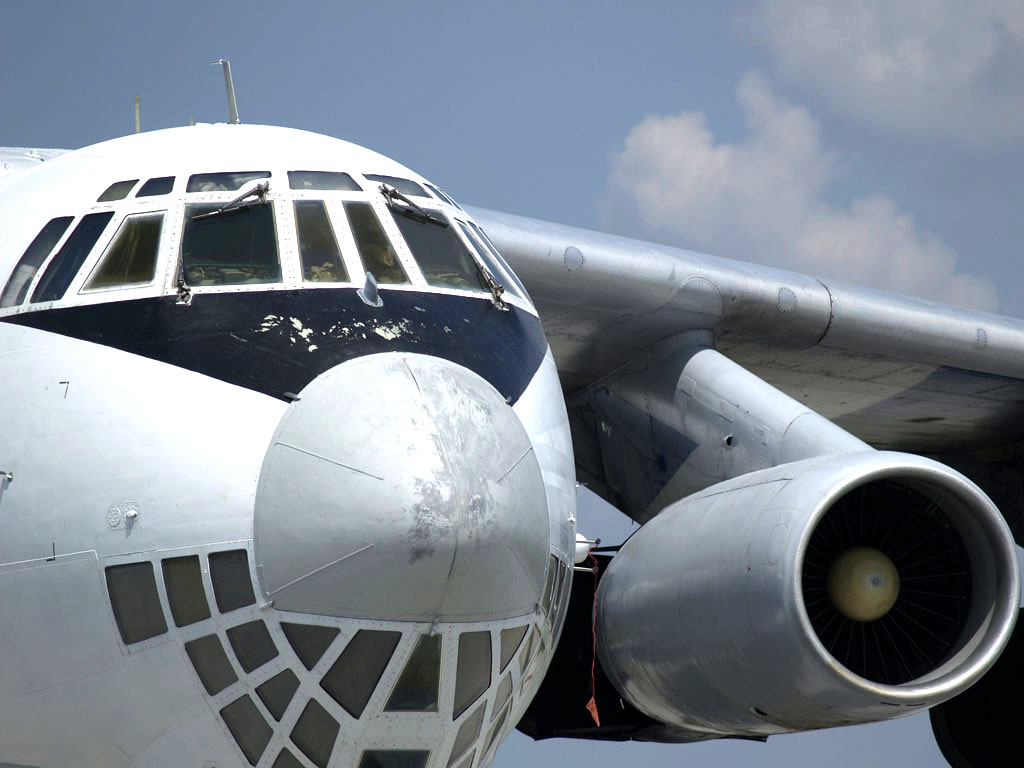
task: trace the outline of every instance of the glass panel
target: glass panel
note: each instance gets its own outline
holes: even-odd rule
[[[489,631],[461,633],[459,640],[459,649],[457,667],[453,719],[457,719],[462,713],[486,691],[490,684],[491,662],[491,639]]]
[[[326,768],[340,728],[339,723],[315,700],[310,700],[291,733],[291,740],[318,768]]]
[[[396,205],[390,209],[399,228],[427,281],[431,285],[469,290],[480,290],[489,291],[467,248],[452,228],[423,220],[411,210]],[[438,211],[429,211],[431,216],[447,222],[446,218]]]
[[[470,754],[470,756],[457,767],[459,768],[471,768],[476,754],[475,751]]]
[[[188,205],[185,209],[184,233],[181,248],[185,281],[191,286],[267,283],[278,282],[281,278],[281,268],[278,254],[272,202],[229,209],[219,215],[198,219],[194,217],[218,210],[219,204]]]
[[[52,219],[42,229],[28,247],[13,271],[0,297],[0,308],[19,305],[24,301],[33,278],[41,265],[72,222],[74,217],[67,216]]]
[[[151,283],[155,277],[163,214],[132,216],[125,219],[103,257],[82,290],[91,290],[132,285],[145,285]]]
[[[277,656],[278,652],[263,621],[257,620],[228,629],[226,633],[229,641],[241,666],[246,673],[251,672]]]
[[[147,562],[109,566],[106,570],[106,580],[115,619],[125,644],[133,644],[166,633],[167,627],[158,596],[152,563]]]
[[[511,695],[512,689],[511,675],[509,673],[500,683],[497,690],[494,704],[492,708],[492,721],[495,715],[505,704]]]
[[[506,272],[514,283],[520,295],[525,298],[529,299],[528,293],[516,274],[502,257],[493,244],[482,229],[474,223],[470,223],[475,232],[479,235],[481,241],[485,244],[497,261],[504,266]]]
[[[84,216],[74,231],[50,262],[32,294],[31,303],[59,300],[64,294],[113,215],[112,212],[89,214]]]
[[[349,174],[342,172],[308,171],[289,171],[288,175],[290,188],[297,190],[357,191],[362,191],[361,187]]]
[[[321,681],[321,685],[353,718],[359,718],[376,687],[401,637],[401,632],[368,630],[361,629],[357,632],[341,655]]]
[[[523,650],[519,657],[519,666],[521,674],[525,674],[528,664],[531,659],[532,648],[535,640],[536,631],[531,633]]]
[[[500,671],[504,671],[510,662],[526,633],[529,628],[530,627],[526,626],[501,630],[500,641]]]
[[[256,688],[257,693],[270,713],[279,722],[283,716],[299,685],[299,680],[291,670],[286,669]]]
[[[428,183],[424,185],[439,199],[454,206],[455,204],[453,200],[437,187]]]
[[[202,579],[199,557],[194,555],[183,557],[164,559],[162,565],[164,581],[170,607],[176,626],[182,627],[211,617]]]
[[[426,751],[398,750],[365,750],[359,764],[359,768],[424,768],[429,758],[430,753]]]
[[[283,749],[273,764],[271,768],[305,768],[287,749]]]
[[[556,557],[551,555],[544,588],[542,595],[542,609],[545,616],[549,613],[554,584],[558,563]]]
[[[225,552],[211,553],[209,557],[211,579],[218,608],[222,614],[255,603],[255,598],[247,558],[246,550],[234,550]]]
[[[387,184],[403,194],[409,196],[429,197],[428,193],[417,183],[411,180],[387,175],[367,174],[363,176],[368,180]]]
[[[267,723],[250,697],[246,695],[238,699],[220,710],[220,714],[251,765],[257,765],[272,736],[272,729]]]
[[[434,185],[426,184],[429,189],[437,194],[437,196],[443,199],[460,210],[463,210],[462,206],[458,204],[455,200],[442,189]]]
[[[282,622],[281,627],[285,635],[296,654],[307,670],[311,670],[324,654],[339,632],[338,628],[310,625],[301,625]]]
[[[176,178],[171,176],[153,178],[144,183],[135,196],[136,198],[143,197],[164,195],[168,194],[172,191],[175,179]]]
[[[361,202],[345,203],[345,210],[349,220],[353,235],[365,269],[373,274],[378,283],[392,284],[409,283],[408,277],[370,204]]]
[[[213,696],[237,681],[237,677],[230,663],[217,635],[213,634],[185,643],[185,649],[204,687],[209,695]]]
[[[562,589],[564,584],[564,576],[565,572],[560,561],[556,561],[556,577],[552,595],[551,606],[551,614],[550,618],[553,625],[554,623],[554,616],[558,613],[558,608],[561,602]]]
[[[486,703],[482,703],[476,710],[460,727],[455,740],[448,764],[450,766],[475,742],[482,728]]]
[[[498,720],[494,724],[489,731],[482,750],[482,755],[486,756],[494,743],[497,736],[506,721],[510,707],[506,707],[502,712]]]
[[[420,638],[401,675],[385,707],[385,711],[405,711],[438,712],[438,691],[440,671],[442,640],[440,635],[429,635],[423,634]]]
[[[495,260],[492,253],[480,240],[475,231],[471,230],[464,224],[459,222],[460,228],[474,246],[482,261],[495,277],[510,294],[523,298],[516,286],[516,282],[512,279],[503,265]]]
[[[201,192],[234,191],[238,190],[247,183],[256,179],[269,178],[271,174],[264,171],[262,172],[227,172],[196,174],[190,176],[187,185],[186,192]]]
[[[303,273],[303,280],[317,282],[348,282],[349,278],[323,201],[295,201],[294,208],[297,234]]]
[[[138,178],[133,180],[119,181],[109,186],[100,196],[96,202],[104,202],[120,200],[126,198],[128,194],[137,182]]]

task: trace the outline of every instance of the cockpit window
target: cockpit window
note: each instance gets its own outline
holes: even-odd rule
[[[398,256],[390,242],[370,204],[363,202],[345,202],[345,210],[365,269],[373,274],[378,283],[393,284],[408,284],[409,279],[399,260]]]
[[[103,231],[112,217],[114,212],[104,212],[85,215],[71,235],[50,262],[31,296],[31,303],[59,300],[64,294]]]
[[[403,194],[411,196],[429,197],[428,193],[424,190],[422,186],[414,181],[402,178],[385,175],[369,174],[363,174],[367,180],[379,182],[387,184],[393,187]]]
[[[111,244],[85,285],[83,291],[108,289],[118,287],[147,285],[155,278],[160,237],[164,215],[160,213],[128,217],[121,225]]]
[[[157,196],[169,194],[173,188],[175,177],[170,176],[160,177],[152,178],[145,182],[136,194],[135,198],[151,196]]]
[[[128,194],[138,181],[137,179],[132,180],[120,181],[110,185],[98,198],[96,202],[104,202],[120,200],[126,198]]]
[[[222,204],[199,204],[186,206],[181,251],[182,267],[186,283],[191,286],[268,283],[279,282],[281,278],[281,269],[271,202],[256,204],[223,210],[215,216],[202,216],[221,210]]]
[[[495,260],[492,253],[479,239],[474,231],[469,229],[465,224],[459,221],[459,227],[466,237],[473,245],[486,267],[502,285],[506,289],[513,295],[523,298],[511,276],[506,270],[503,265]]]
[[[437,211],[427,211],[429,219],[419,214],[412,208],[407,209],[396,205],[391,207],[392,214],[413,255],[420,267],[428,283],[435,286],[471,290],[490,291],[469,251],[441,213]]]
[[[438,198],[448,203],[461,210],[462,210],[461,206],[457,203],[441,189],[431,184],[426,184],[427,188],[431,190]]]
[[[187,193],[202,192],[236,191],[251,180],[268,178],[272,175],[266,171],[251,172],[226,172],[194,174],[189,177],[186,190]]]
[[[354,191],[362,191],[361,187],[349,174],[342,172],[310,171],[289,171],[288,175],[290,188],[296,190]]]
[[[304,200],[294,202],[295,219],[304,281],[313,282],[348,282],[349,278],[323,202],[318,200]]]
[[[528,294],[522,283],[511,268],[507,264],[483,230],[477,225],[471,222],[470,226],[478,236],[478,240],[490,251],[494,259],[503,266],[503,270],[509,277],[511,281],[516,287],[518,293],[525,299],[529,300]]]
[[[73,220],[71,216],[53,218],[42,229],[33,240],[17,264],[0,296],[0,308],[19,305],[24,301],[31,283],[39,268],[53,249]]]

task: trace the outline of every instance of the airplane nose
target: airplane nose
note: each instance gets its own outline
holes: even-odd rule
[[[352,360],[330,370],[311,382],[285,412],[265,457],[258,484],[254,512],[254,552],[261,588],[278,610],[377,620],[408,621],[481,621],[529,614],[539,600],[549,551],[549,517],[540,469],[527,433],[511,407],[487,381],[465,368],[440,358],[411,354],[379,354]]]

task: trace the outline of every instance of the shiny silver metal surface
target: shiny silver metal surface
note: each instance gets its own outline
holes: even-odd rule
[[[1024,321],[954,307],[758,265],[479,208],[468,208],[525,282],[541,316],[567,393],[574,393],[604,377],[658,341],[691,329],[713,331],[719,351],[872,445],[910,451],[941,452],[952,447],[993,447],[1024,439],[1021,403],[1024,393],[1018,379],[1024,376]]]
[[[1013,541],[999,511],[977,487],[959,473],[928,459],[890,452],[870,452],[808,459],[758,471],[721,483],[671,506],[635,534],[613,560],[600,583],[598,613],[598,649],[602,664],[617,689],[637,708],[660,721],[696,732],[753,736],[893,718],[940,703],[970,686],[990,667],[1010,637],[1021,592]],[[950,651],[922,674],[898,685],[879,682],[854,673],[826,648],[809,615],[802,578],[812,538],[824,516],[856,490],[881,481],[916,490],[942,512],[970,561],[970,604]],[[884,514],[898,517],[902,511],[896,504]]]
[[[591,409],[602,417],[597,432],[604,456],[627,452],[620,444],[638,445],[656,429],[663,468],[655,460],[617,479],[623,483],[619,490],[638,519],[646,520],[671,503],[715,483],[750,472],[801,459],[827,454],[870,450],[870,446],[713,349],[714,339],[708,331],[692,331],[662,340],[588,390],[568,399],[571,410]],[[660,479],[645,484],[644,474],[662,470]],[[636,420],[650,423],[632,434],[628,426]]]
[[[381,354],[362,357],[330,370],[309,384],[284,414],[264,461],[255,500],[254,539],[257,569],[264,592],[278,610],[355,618],[400,621],[474,621],[502,619],[529,614],[540,600],[550,550],[548,512],[540,469],[529,436],[513,410],[490,384],[469,370],[439,358],[412,354]]]

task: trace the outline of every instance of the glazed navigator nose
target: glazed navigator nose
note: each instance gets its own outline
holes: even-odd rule
[[[487,381],[465,368],[440,358],[409,354],[379,354],[352,360],[323,374],[308,385],[284,415],[265,458],[255,499],[254,542],[257,571],[265,595],[279,610],[368,619],[408,621],[478,621],[529,614],[539,600],[549,549],[549,524],[543,480],[528,435],[513,410]]]

